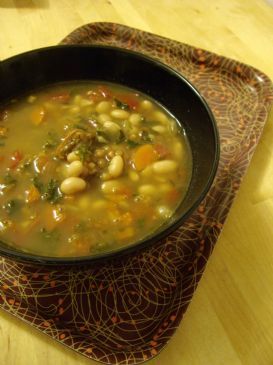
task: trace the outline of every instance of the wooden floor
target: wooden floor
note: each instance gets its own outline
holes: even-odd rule
[[[165,350],[149,364],[161,365],[273,365],[273,115],[272,111],[262,137],[219,240],[200,284],[181,326]],[[0,59],[31,49],[56,44],[74,29],[86,23],[98,21],[108,21],[120,23],[152,32],[231,57],[256,67],[273,79],[273,8],[272,1],[254,0],[144,0],[78,0],[0,0]],[[0,364],[19,365],[84,365],[96,363],[76,354],[1,311],[0,316]]]

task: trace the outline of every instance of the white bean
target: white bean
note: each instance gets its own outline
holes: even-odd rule
[[[129,112],[126,111],[122,109],[116,109],[112,110],[110,114],[111,114],[111,116],[117,119],[128,119],[129,115],[130,115]]]
[[[103,124],[108,121],[111,121],[111,117],[107,114],[103,113],[98,116],[98,121]]]
[[[132,113],[129,118],[129,122],[134,126],[138,126],[142,119],[142,118],[141,114],[137,113]]]
[[[87,107],[92,106],[94,102],[92,100],[88,100],[83,98],[82,99],[80,103],[80,107]]]
[[[154,172],[160,174],[165,174],[175,172],[177,168],[177,162],[173,160],[161,160],[163,161],[158,161],[153,163],[152,166]]]
[[[119,133],[121,129],[119,125],[115,123],[110,121],[106,121],[103,126],[104,130],[105,130],[111,134],[111,135],[115,135]]]
[[[155,186],[151,184],[147,184],[139,186],[138,190],[139,194],[144,195],[153,196],[157,194],[157,190]]]
[[[152,165],[148,165],[145,169],[140,172],[141,176],[146,178],[150,178],[153,174],[153,170]]]
[[[77,177],[81,175],[84,169],[84,167],[81,161],[76,160],[76,161],[71,162],[67,167],[67,175],[70,177]]]
[[[74,151],[70,152],[67,156],[67,161],[71,163],[71,162],[80,160],[80,158],[78,154]]]
[[[101,188],[102,192],[106,194],[110,193],[114,193],[118,191],[121,187],[122,186],[120,182],[121,181],[115,180],[110,180],[102,183]]]
[[[164,126],[160,125],[155,125],[157,126],[153,126],[152,129],[153,130],[158,133],[161,134],[165,134],[166,132],[166,128]]]
[[[163,124],[166,124],[168,120],[167,115],[162,112],[158,110],[157,110],[153,112],[152,117],[154,120],[159,122]]]
[[[78,177],[68,177],[68,178],[64,180],[61,184],[60,188],[63,193],[67,195],[74,194],[78,192],[83,191],[86,187],[86,181]]]
[[[140,103],[140,107],[144,110],[151,110],[153,106],[152,102],[148,100],[144,100]]]
[[[177,141],[173,146],[173,153],[176,158],[180,160],[183,159],[185,151],[184,150],[184,146],[180,143],[182,142]]]
[[[96,107],[96,112],[100,113],[104,113],[108,112],[111,108],[111,103],[108,101],[102,101],[98,103]]]
[[[111,176],[115,178],[120,176],[122,174],[124,166],[124,162],[122,157],[119,155],[115,155],[110,162],[109,167],[108,165],[108,170]]]

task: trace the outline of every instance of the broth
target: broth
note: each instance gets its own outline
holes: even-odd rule
[[[1,239],[17,249],[45,256],[57,257],[94,255],[129,245],[152,234],[171,217],[187,192],[191,176],[192,164],[191,152],[185,133],[176,120],[159,104],[145,95],[119,85],[90,82],[72,82],[48,87],[4,105],[0,112],[0,231]]]

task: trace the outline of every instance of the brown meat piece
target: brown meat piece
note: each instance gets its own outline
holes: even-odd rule
[[[76,149],[77,146],[83,143],[86,145],[91,147],[92,143],[95,138],[95,132],[93,133],[89,131],[87,132],[80,129],[75,129],[68,133],[68,134],[62,141],[59,145],[56,150],[56,156],[61,159],[66,159],[68,154],[72,151]]]

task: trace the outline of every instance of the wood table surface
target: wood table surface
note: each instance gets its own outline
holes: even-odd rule
[[[272,110],[261,139],[231,210],[213,254],[210,259],[202,279],[182,323],[170,342],[160,355],[149,363],[153,365],[273,365],[273,115]],[[151,32],[218,53],[256,67],[273,79],[273,0],[266,0],[81,0],[0,0],[0,60],[11,56],[35,48],[56,44],[75,28],[87,23],[98,21],[106,21],[120,23]],[[29,326],[1,311],[0,316],[0,364],[19,365],[87,365],[96,363],[79,355],[41,334]]]

